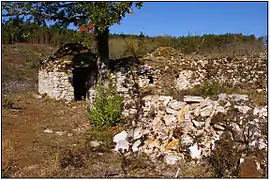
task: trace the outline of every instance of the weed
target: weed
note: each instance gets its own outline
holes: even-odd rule
[[[94,101],[92,105],[88,108],[89,116],[90,120],[98,127],[105,128],[119,124],[124,118],[123,114],[122,113],[124,105],[124,99],[118,93],[116,89],[116,87],[113,83],[112,80],[109,80],[108,88],[99,84],[97,87],[96,92],[96,96]]]
[[[2,99],[2,104],[3,108],[12,109],[21,109],[21,99],[22,101],[21,97],[17,97],[14,95],[10,94],[6,96]]]
[[[14,162],[13,157],[15,152],[13,144],[9,139],[3,139],[2,144],[2,177],[7,177],[14,167]]]
[[[40,62],[38,61],[34,61],[34,63],[33,61],[30,67],[30,68],[34,69],[38,69],[40,66]]]

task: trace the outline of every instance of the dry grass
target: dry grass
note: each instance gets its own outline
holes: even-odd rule
[[[14,170],[11,168],[13,168],[15,164],[14,163],[14,152],[15,154],[14,146],[10,139],[3,139],[2,142],[2,170],[4,170],[5,174],[5,176],[9,176],[8,172]]]
[[[2,92],[24,92],[30,90],[36,90],[37,84],[37,70],[39,61],[43,59],[47,56],[52,54],[56,49],[43,45],[26,44],[20,43],[22,44],[17,44],[3,45],[3,49],[2,53],[3,57],[2,62],[2,85],[3,87]]]

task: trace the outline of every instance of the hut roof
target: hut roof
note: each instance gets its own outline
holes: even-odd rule
[[[42,61],[41,64],[40,69],[46,69],[50,71],[55,71],[53,70],[60,71],[58,70],[62,71],[65,70],[79,66],[80,67],[86,67],[91,65],[96,62],[96,54],[92,53],[90,49],[80,44],[76,43],[68,43],[61,47],[51,56]]]

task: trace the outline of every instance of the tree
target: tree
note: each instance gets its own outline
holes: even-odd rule
[[[2,7],[3,11],[2,15],[11,18],[15,16],[22,16],[28,20],[32,21],[40,25],[45,25],[47,21],[52,21],[60,28],[65,28],[72,23],[76,26],[85,28],[91,24],[94,28],[94,35],[96,39],[97,44],[98,56],[97,63],[99,75],[98,78],[99,81],[107,79],[109,71],[109,46],[108,42],[109,32],[109,27],[112,25],[117,23],[120,24],[121,20],[128,13],[133,13],[132,7],[142,8],[142,2],[86,2],[82,1],[80,2],[2,2]]]

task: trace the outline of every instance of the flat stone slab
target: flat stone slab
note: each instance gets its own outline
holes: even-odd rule
[[[184,96],[184,102],[191,103],[198,103],[204,101],[204,98],[200,96]]]

